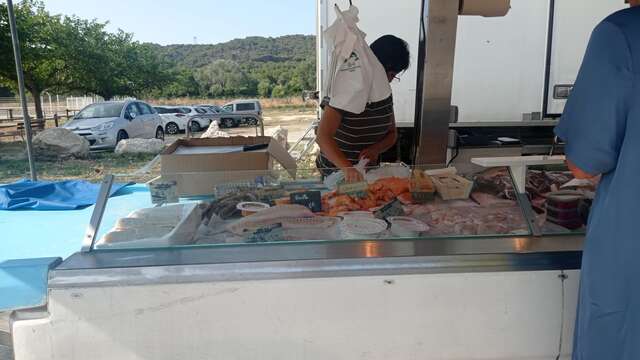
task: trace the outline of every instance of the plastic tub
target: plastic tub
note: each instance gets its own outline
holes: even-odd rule
[[[341,231],[345,239],[358,239],[377,238],[382,233],[386,231],[388,225],[386,221],[370,217],[346,217],[340,225]]]
[[[353,218],[373,218],[375,217],[372,211],[346,211],[338,213],[338,216],[344,218],[342,219]]]
[[[259,202],[240,202],[242,203],[238,203],[236,208],[241,211],[242,216],[246,217],[254,214],[258,212],[266,209],[270,207],[268,204]]]
[[[420,235],[420,233],[428,231],[429,229],[428,225],[416,219],[410,217],[400,216],[396,216],[387,218],[387,219],[391,225],[391,233],[396,236],[401,237],[416,237]]]

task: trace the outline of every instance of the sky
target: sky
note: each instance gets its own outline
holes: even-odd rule
[[[164,0],[112,0],[108,1],[90,0],[44,0],[45,6],[50,13],[55,14],[75,15],[87,19],[96,19],[101,22],[110,21],[109,30],[114,31],[119,28],[127,32],[134,33],[135,40],[163,44],[193,44],[195,39],[198,44],[213,44],[250,36],[277,36],[293,34],[315,34],[316,14],[315,0],[183,0],[176,1]]]

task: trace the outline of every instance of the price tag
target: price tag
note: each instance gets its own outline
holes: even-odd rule
[[[403,216],[405,215],[402,204],[397,198],[392,201],[386,204],[378,210],[374,212],[374,216],[379,219],[384,219],[388,217],[397,216]]]
[[[247,243],[262,243],[279,241],[283,240],[284,231],[283,231],[282,224],[278,223],[264,228],[259,229],[253,232],[246,240]]]
[[[299,192],[290,194],[290,200],[292,204],[302,205],[308,208],[313,212],[318,212],[322,211],[321,196],[320,191],[307,191],[303,192]]]
[[[174,181],[156,181],[148,184],[149,189],[152,203],[158,205],[158,204],[177,203],[179,200],[177,193],[177,183]]]
[[[368,182],[353,182],[351,183],[342,183],[338,185],[338,193],[340,194],[353,196],[354,197],[363,198],[367,196]]]

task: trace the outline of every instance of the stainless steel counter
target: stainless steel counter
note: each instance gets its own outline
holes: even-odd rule
[[[420,239],[416,240],[385,240],[291,243],[280,244],[188,247],[161,249],[93,251],[73,254],[50,274],[49,288],[54,288],[163,283],[177,283],[269,279],[436,273],[554,270],[580,269],[583,236],[568,235],[564,236]]]

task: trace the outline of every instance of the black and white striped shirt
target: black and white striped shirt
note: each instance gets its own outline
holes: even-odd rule
[[[367,104],[364,112],[356,114],[336,109],[342,113],[342,121],[335,134],[334,138],[339,148],[350,162],[355,165],[359,162],[359,156],[361,151],[368,147],[381,141],[389,132],[393,125],[393,98],[391,96],[381,101]],[[320,152],[316,160],[316,166],[324,176],[326,176],[337,170],[335,165]],[[378,159],[372,159],[368,166],[374,166],[378,164]]]

